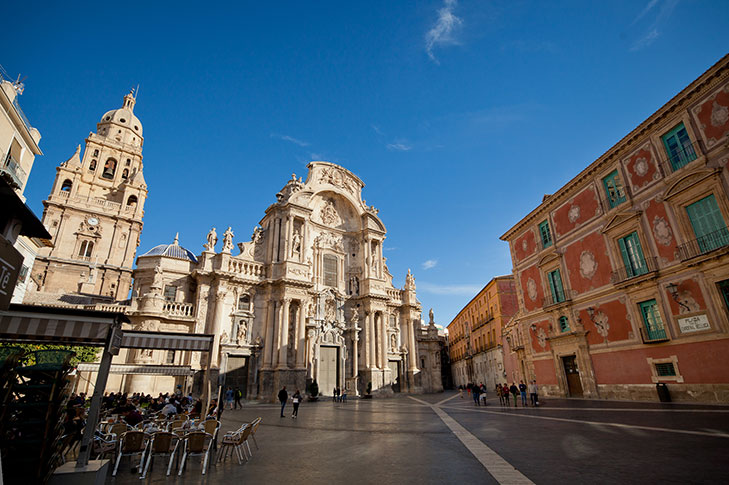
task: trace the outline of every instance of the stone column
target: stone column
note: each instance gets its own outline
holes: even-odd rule
[[[370,249],[371,249],[369,240],[365,239],[364,244],[365,248],[364,253],[364,277],[367,278],[371,277],[370,264],[371,260],[370,253]]]
[[[267,304],[264,347],[263,356],[263,368],[267,369],[271,368],[273,360],[272,358],[274,346],[274,331],[275,301],[269,300]]]
[[[365,367],[369,369],[371,366],[370,343],[369,341],[371,337],[370,320],[371,313],[365,310],[364,325],[364,331],[363,348],[365,356]]]
[[[219,368],[220,338],[222,325],[224,317],[224,300],[227,292],[222,288],[218,288],[215,294],[215,305],[214,318],[212,324],[211,332],[214,336],[211,360],[211,367],[215,368]]]
[[[411,318],[409,318],[408,329],[409,327],[409,345],[410,343],[409,353],[411,357],[410,360],[410,371],[416,372],[418,371],[417,364],[417,358],[418,354],[416,345],[415,332],[415,321]]]
[[[289,327],[289,318],[291,298],[285,298],[283,301],[280,324],[279,323],[280,337],[280,341],[278,349],[279,353],[278,364],[277,369],[287,368],[288,333]]]
[[[368,339],[370,347],[370,368],[377,368],[378,361],[377,344],[377,337],[375,329],[376,314],[375,312],[371,312],[368,323],[369,325],[368,329],[369,333]]]
[[[381,359],[380,364],[380,368],[383,369],[387,368],[387,357],[388,347],[389,343],[387,339],[387,325],[385,315],[385,313],[380,313],[379,319],[380,329],[380,345],[381,349],[380,353]]]
[[[306,324],[307,302],[302,300],[299,308],[297,338],[296,368],[300,369],[305,367],[306,339]]]

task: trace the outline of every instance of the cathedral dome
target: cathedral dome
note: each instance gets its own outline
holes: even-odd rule
[[[134,115],[133,110],[136,100],[133,94],[131,93],[124,96],[124,102],[122,107],[108,111],[102,117],[99,124],[106,124],[111,123],[123,126],[131,130],[141,137],[143,133],[142,125],[139,119]]]
[[[139,257],[154,256],[163,256],[178,259],[186,260],[197,263],[197,258],[192,252],[183,247],[178,244],[178,236],[176,235],[174,242],[171,244],[162,244],[154,247]]]

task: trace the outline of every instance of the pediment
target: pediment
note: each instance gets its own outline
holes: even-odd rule
[[[559,256],[556,251],[551,251],[540,259],[537,264],[540,268],[541,267],[550,263],[554,261],[558,260]]]
[[[602,228],[602,233],[607,233],[618,228],[627,223],[629,223],[635,219],[639,218],[643,211],[635,210],[637,211],[623,212],[619,212],[612,216],[606,225]]]
[[[721,169],[718,168],[714,169],[702,169],[694,171],[686,175],[675,182],[674,182],[664,194],[662,199],[667,200],[698,184],[704,180],[713,176],[719,173]]]

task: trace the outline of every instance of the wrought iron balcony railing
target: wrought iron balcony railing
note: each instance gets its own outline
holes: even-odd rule
[[[684,261],[710,252],[724,247],[729,246],[729,230],[725,227],[717,231],[705,235],[682,245],[678,246],[679,255],[681,260]]]
[[[13,158],[9,152],[4,161],[0,167],[0,171],[8,174],[11,178],[18,186],[22,188],[27,177],[26,173],[21,167],[19,162]]]
[[[667,155],[662,161],[663,166],[666,174],[672,173],[687,165],[698,158],[698,154],[700,151],[699,141],[697,140]]]
[[[651,329],[641,325],[640,329],[642,338],[644,343],[656,343],[670,340],[668,336],[664,327],[656,328]]]
[[[555,294],[557,295],[550,294],[544,297],[542,307],[546,308],[563,303],[571,301],[570,295],[570,290],[564,289],[561,293]]]
[[[640,264],[628,266],[624,266],[611,273],[611,280],[612,284],[616,284],[647,274],[655,272],[658,270],[657,258],[653,257],[649,257],[640,262]]]

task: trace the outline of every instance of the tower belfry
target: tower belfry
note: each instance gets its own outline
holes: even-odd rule
[[[97,124],[97,129],[86,138],[83,153],[80,145],[70,158],[59,165],[51,192],[44,204],[43,222],[53,237],[54,247],[42,249],[37,257],[31,275],[36,288],[36,294],[30,293],[25,300],[43,300],[38,294],[82,294],[119,300],[127,298],[132,279],[132,269],[143,224],[143,208],[147,195],[147,187],[143,175],[142,151],[143,143],[142,124],[133,111],[136,103],[136,97],[134,91],[124,96],[122,107],[106,112]]]

